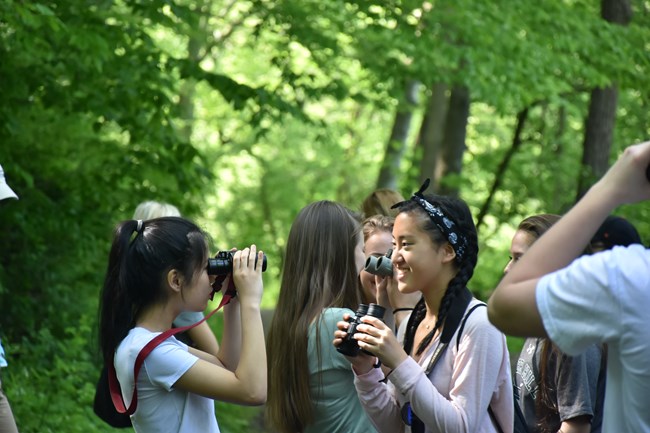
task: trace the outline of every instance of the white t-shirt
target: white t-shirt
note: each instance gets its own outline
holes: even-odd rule
[[[199,395],[173,388],[174,383],[199,359],[188,352],[188,346],[171,336],[154,349],[145,360],[140,370],[137,383],[138,395],[138,405],[136,411],[130,418],[137,433],[161,432],[188,433],[198,432],[207,433],[218,433],[219,429],[216,420],[213,400]],[[148,342],[161,333],[153,333],[143,328],[137,327],[130,331],[126,338],[119,345],[114,360],[118,380],[119,380],[125,405],[129,407],[133,394],[133,368],[137,355]]]
[[[592,343],[606,343],[608,350],[608,365],[603,426],[603,432],[650,432],[650,321],[650,252],[641,245],[633,245],[628,247],[619,247],[591,256],[581,257],[566,268],[543,277],[538,283],[536,293],[537,306],[547,333],[560,349],[570,355],[580,354]]]

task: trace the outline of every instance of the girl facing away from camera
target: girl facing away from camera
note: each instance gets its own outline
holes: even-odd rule
[[[278,302],[268,335],[267,347],[269,362],[269,398],[266,406],[268,423],[279,433],[362,433],[375,431],[360,404],[353,383],[353,376],[349,362],[331,345],[331,336],[344,313],[353,313],[360,303],[359,274],[365,262],[360,223],[353,213],[342,205],[329,201],[320,201],[309,204],[301,210],[292,224],[287,243]]]
[[[517,362],[514,379],[515,389],[519,397],[518,401],[530,432],[537,433],[597,433],[601,432],[605,385],[606,364],[602,346],[595,344],[590,345],[584,353],[574,357],[563,354],[548,338],[527,338]],[[535,242],[554,224],[560,220],[560,215],[540,214],[525,218],[518,226],[511,243],[510,260],[504,270],[504,274],[508,273]]]
[[[397,204],[398,213],[393,230],[394,249],[392,258],[399,290],[404,293],[420,292],[422,296],[408,320],[402,323],[397,336],[381,321],[369,316],[363,317],[354,336],[360,348],[371,353],[350,358],[355,376],[355,384],[361,403],[379,432],[498,432],[513,432],[513,400],[508,351],[504,335],[488,322],[486,308],[473,308],[481,303],[473,298],[467,287],[476,265],[478,250],[476,230],[467,204],[456,198],[422,194],[429,182],[425,183],[410,200]],[[461,336],[457,327],[445,350],[434,358],[442,332],[452,316],[463,317],[464,326]],[[341,320],[335,333],[334,345],[340,345],[349,323]],[[438,360],[429,368],[432,358]],[[384,366],[379,369],[377,359]]]
[[[143,347],[156,336],[171,328],[173,320],[183,311],[204,311],[213,291],[214,277],[207,274],[209,252],[207,235],[191,222],[179,217],[164,217],[145,221],[128,220],[117,225],[109,258],[107,273],[101,295],[99,340],[105,364],[114,364],[125,405],[129,407],[133,395],[135,359]],[[223,342],[217,356],[189,347],[172,336],[156,347],[145,360],[137,378],[137,409],[131,417],[136,433],[169,431],[178,432],[218,432],[213,399],[248,405],[263,404],[266,397],[266,355],[258,349],[264,345],[260,308],[263,286],[260,265],[263,254],[253,246],[234,253],[232,277],[238,294],[224,309],[224,316],[238,311],[241,316],[241,338],[226,327]]]

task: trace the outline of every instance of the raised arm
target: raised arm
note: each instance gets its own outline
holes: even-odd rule
[[[607,172],[567,214],[536,241],[513,269],[504,277],[495,290],[488,303],[488,314],[491,322],[506,334],[524,336],[547,336],[536,303],[535,291],[539,279],[545,275],[567,266],[579,255],[607,216],[621,204],[632,203],[650,199],[650,182],[645,174],[650,162],[650,142],[644,142],[627,148],[620,158]]]
[[[188,334],[198,349],[216,357],[219,352],[219,345],[216,337],[206,321],[196,326],[188,331]]]
[[[256,252],[254,244],[250,249],[250,255],[248,248],[235,253],[233,259],[233,274],[238,293],[242,327],[242,344],[240,361],[234,371],[230,371],[216,364],[203,359],[198,361],[178,380],[174,386],[202,395],[216,399],[238,403],[255,405],[264,403],[266,399],[267,387],[267,379],[266,356],[260,309],[260,303],[263,289],[262,284],[261,267],[254,267],[254,258],[257,253],[259,263],[262,263],[262,252]]]
[[[242,345],[242,330],[244,326],[240,309],[241,307],[238,297],[234,297],[224,308],[224,331],[222,335],[222,344],[218,356],[220,360],[227,369],[234,371],[238,365],[240,360]]]

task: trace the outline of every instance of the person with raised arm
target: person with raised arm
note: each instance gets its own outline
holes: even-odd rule
[[[522,336],[547,336],[564,352],[570,355],[577,355],[594,343],[607,344],[607,383],[603,421],[603,432],[635,432],[650,431],[650,413],[646,399],[650,392],[650,329],[647,325],[650,307],[650,252],[641,244],[620,247],[577,259],[608,215],[620,205],[640,202],[650,199],[650,182],[647,174],[650,163],[650,142],[644,142],[627,148],[618,160],[597,183],[593,185],[578,203],[537,241],[498,285],[488,302],[488,315],[493,324],[507,334]]]

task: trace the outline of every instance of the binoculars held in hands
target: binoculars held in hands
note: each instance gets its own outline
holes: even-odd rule
[[[389,249],[385,255],[381,257],[369,256],[366,261],[365,265],[364,270],[372,274],[385,277],[393,275],[393,267],[392,262],[390,258],[392,254],[392,249]]]
[[[229,251],[219,251],[214,258],[209,258],[208,261],[207,271],[209,275],[226,275],[232,272],[233,268],[233,252]],[[263,273],[267,267],[267,258],[265,253],[263,257],[262,269]],[[256,266],[258,261],[257,254],[255,258]]]
[[[377,304],[371,303],[369,304],[360,304],[354,315],[348,319],[349,326],[345,337],[341,343],[337,348],[338,352],[351,357],[356,357],[361,349],[359,348],[358,343],[352,336],[357,332],[357,327],[361,322],[361,318],[365,316],[370,316],[383,319],[385,308]],[[361,350],[365,353],[371,355],[367,351]]]

